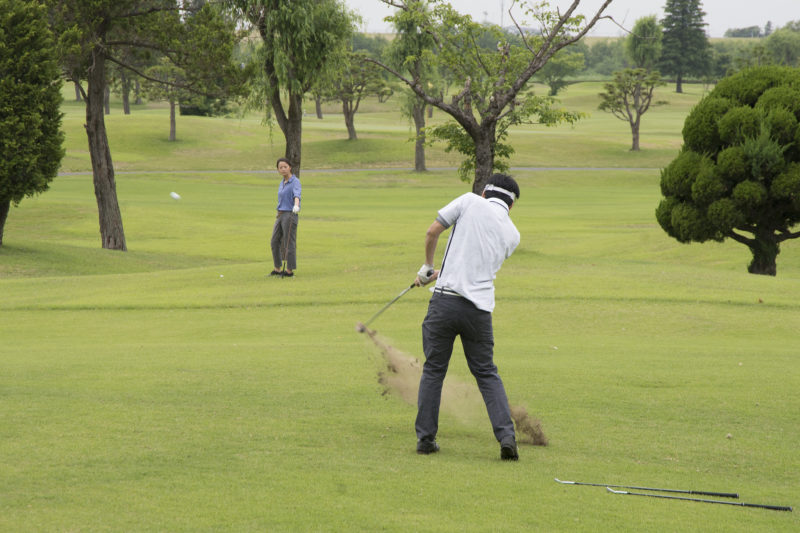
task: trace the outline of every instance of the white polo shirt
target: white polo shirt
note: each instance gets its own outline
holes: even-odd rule
[[[486,199],[470,192],[455,199],[438,212],[437,221],[447,229],[452,226],[436,287],[454,291],[471,301],[478,308],[492,313],[495,305],[493,281],[504,260],[510,256],[520,242],[520,235],[509,216],[509,209],[505,202],[497,198]]]

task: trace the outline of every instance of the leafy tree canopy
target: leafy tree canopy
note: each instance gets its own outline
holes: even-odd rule
[[[259,109],[268,109],[268,121],[274,116],[286,140],[285,157],[291,161],[294,173],[300,176],[303,96],[341,63],[352,37],[357,17],[348,11],[340,0],[224,0],[242,25],[248,25],[257,31],[260,41],[249,72],[248,87],[250,105]]]
[[[638,19],[634,25],[631,33],[625,40],[625,47],[626,53],[635,68],[642,68],[648,70],[654,69],[662,53],[662,42],[663,38],[662,29],[655,16],[649,16]]]
[[[793,67],[800,67],[800,23],[796,27],[791,22],[785,26],[777,30],[767,37],[764,44],[767,53],[775,64]]]
[[[25,197],[46,191],[57,174],[64,153],[60,106],[62,101],[60,76],[52,35],[47,26],[46,12],[39,3],[16,0],[0,0],[0,244],[2,244],[3,228],[11,203],[16,205]]]
[[[628,122],[631,128],[632,136],[632,151],[638,151],[640,146],[639,141],[640,124],[642,115],[654,104],[653,99],[655,88],[663,84],[659,71],[649,71],[643,68],[635,69],[626,69],[615,72],[613,81],[608,83],[604,84],[604,92],[600,94],[601,100],[599,109],[613,114],[616,118]]]
[[[702,242],[730,238],[749,247],[754,258],[748,268],[750,273],[775,275],[780,242],[800,237],[800,231],[791,231],[800,220],[800,70],[785,67],[767,66],[744,70],[721,81],[689,114],[683,128],[684,145],[680,155],[661,172],[661,188],[664,198],[656,210],[656,218],[666,233],[680,242]]]
[[[473,191],[479,192],[493,171],[508,166],[504,160],[512,151],[510,146],[502,144],[509,127],[516,124],[574,122],[580,115],[555,108],[553,99],[527,93],[526,84],[559,50],[580,40],[601,17],[610,0],[606,0],[590,21],[574,13],[581,1],[574,0],[564,12],[550,10],[547,2],[540,2],[531,7],[522,2],[524,13],[538,24],[540,31],[528,31],[515,21],[520,37],[519,44],[509,41],[500,28],[476,23],[470,16],[460,14],[449,3],[438,0],[382,0],[385,4],[399,8],[389,20],[400,26],[408,26],[411,31],[430,35],[434,44],[433,49],[423,49],[419,57],[408,56],[407,62],[420,61],[438,66],[452,78],[457,93],[450,98],[428,87],[413,73],[407,74],[388,65],[381,64],[428,104],[437,107],[451,116],[454,122],[432,129],[430,138],[444,140],[448,150],[456,150],[467,157],[460,169],[461,179],[473,180]],[[480,45],[487,42],[495,43],[493,49]]]
[[[661,22],[663,29],[662,53],[659,69],[662,73],[676,75],[676,92],[682,92],[682,82],[684,77],[688,75],[705,75],[708,69],[710,57],[709,52],[709,44],[704,28],[707,24],[703,21],[706,13],[701,9],[701,0],[667,0],[664,7],[665,17]]]

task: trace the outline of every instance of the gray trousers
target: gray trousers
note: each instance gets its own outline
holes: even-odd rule
[[[493,361],[493,330],[491,313],[477,309],[472,302],[459,296],[435,293],[430,300],[427,314],[422,325],[423,349],[426,357],[420,382],[418,398],[418,412],[415,424],[417,438],[421,440],[434,440],[437,434],[442,387],[452,353],[455,337],[460,336],[468,366],[476,381],[485,403],[495,436],[498,441],[515,434],[508,401],[504,386]]]
[[[273,258],[274,268],[277,270],[281,269],[283,260],[285,261],[287,270],[296,270],[296,240],[298,220],[298,215],[288,211],[278,211],[273,229],[271,240],[271,249]]]

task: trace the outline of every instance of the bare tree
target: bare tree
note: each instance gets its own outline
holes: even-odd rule
[[[611,0],[605,0],[594,16],[587,20],[575,13],[581,0],[574,0],[564,13],[548,10],[546,4],[529,5],[523,1],[519,6],[539,23],[538,31],[527,30],[511,15],[522,41],[521,47],[509,42],[499,28],[478,24],[467,15],[460,15],[450,4],[438,1],[406,0],[380,0],[385,4],[397,8],[397,13],[388,19],[398,25],[411,22],[415,30],[430,35],[434,44],[432,50],[421,51],[421,59],[448,69],[461,89],[451,98],[426,86],[418,75],[400,70],[378,60],[373,60],[404,83],[427,104],[440,109],[452,117],[456,126],[442,129],[440,138],[450,140],[449,148],[462,152],[468,159],[462,167],[462,177],[474,168],[473,191],[479,192],[498,165],[495,156],[507,157],[514,150],[504,144],[499,154],[495,151],[512,125],[526,123],[552,124],[576,121],[580,115],[554,109],[554,99],[527,94],[522,98],[528,82],[556,52],[578,41],[601,19]],[[498,44],[495,49],[482,48],[479,43],[488,31]],[[518,2],[514,1],[508,11],[509,15]]]

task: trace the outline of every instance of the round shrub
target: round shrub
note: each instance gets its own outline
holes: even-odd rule
[[[680,153],[661,173],[661,188],[664,198],[656,209],[656,219],[667,234],[681,242],[719,240],[734,236],[739,243],[745,240],[732,233],[733,228],[750,236],[745,237],[754,259],[747,271],[752,273],[775,275],[775,260],[781,240],[798,236],[794,226],[800,223],[800,69],[776,66],[750,68],[723,79],[688,115],[683,128],[684,144]]]
[[[735,105],[730,99],[714,97],[706,97],[696,106],[692,110],[685,121],[682,133],[684,141],[684,147],[698,153],[707,153],[713,155],[719,151],[722,144],[717,126],[718,121]]]
[[[750,177],[749,170],[744,151],[741,146],[732,146],[721,151],[718,155],[716,169],[716,173],[719,178],[733,184],[738,183]]]
[[[798,121],[794,114],[789,109],[782,107],[778,107],[769,111],[764,121],[772,138],[782,146],[793,144],[798,125]]]
[[[767,113],[778,108],[783,108],[787,109],[794,114],[796,118],[800,119],[800,89],[783,85],[767,89],[759,98],[755,106],[756,109],[762,110]]]
[[[743,70],[731,76],[721,79],[712,93],[716,96],[728,98],[741,104],[753,107],[764,92],[773,87],[786,84],[789,78],[797,79],[797,74],[792,72],[791,68],[775,66],[763,66]]]
[[[724,183],[716,174],[713,167],[707,165],[702,167],[692,185],[692,192],[691,197],[694,203],[699,206],[705,206],[710,204],[716,200],[721,198],[727,193],[727,189]]]
[[[787,168],[787,170],[775,178],[772,183],[770,189],[771,194],[776,198],[787,200],[791,201],[796,210],[800,210],[800,164],[794,163]]]
[[[743,210],[755,210],[767,201],[767,191],[765,185],[751,180],[747,180],[740,183],[734,187],[731,197],[738,207]]]
[[[749,137],[753,137],[759,134],[760,130],[760,113],[753,108],[746,106],[740,106],[729,110],[719,121],[718,125],[719,135],[723,143],[727,145],[739,144]]]
[[[702,242],[713,238],[715,231],[701,210],[694,206],[687,203],[679,203],[672,208],[671,213],[671,218],[670,223],[673,230],[673,237],[680,242],[687,243],[693,241]]]
[[[692,186],[697,176],[701,172],[706,172],[713,171],[713,162],[706,157],[692,151],[684,150],[681,154],[668,165],[661,173],[661,188],[663,195],[667,197],[672,196],[682,199],[690,199],[692,192]]]
[[[680,203],[675,197],[670,197],[662,200],[656,208],[656,220],[665,232],[672,237],[676,237],[671,223],[672,211],[676,205]]]
[[[785,150],[765,132],[756,137],[752,137],[746,138],[742,145],[743,152],[750,169],[750,174],[752,178],[762,181],[770,182],[770,180],[785,170],[787,162],[784,157]]]
[[[795,133],[794,140],[792,148],[787,154],[787,158],[791,161],[796,162],[800,162],[800,123]]]
[[[711,225],[718,231],[724,234],[729,232],[733,229],[746,223],[745,215],[738,208],[733,200],[729,198],[723,198],[716,201],[709,206],[707,213],[707,217]]]

